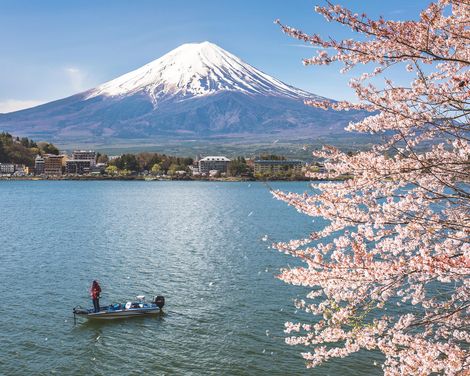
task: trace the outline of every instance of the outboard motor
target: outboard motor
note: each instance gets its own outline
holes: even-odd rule
[[[154,302],[160,310],[161,309],[162,309],[165,303],[165,299],[164,296],[156,296]]]
[[[83,315],[87,315],[89,313],[88,310],[83,308],[79,306],[77,306],[73,308],[73,314],[76,315],[74,314]]]

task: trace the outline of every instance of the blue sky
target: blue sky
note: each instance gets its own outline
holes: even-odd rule
[[[314,51],[282,33],[273,21],[278,18],[284,23],[307,32],[318,32],[325,36],[345,37],[350,35],[343,27],[327,22],[313,11],[314,5],[323,4],[322,0],[239,0],[235,1],[221,0],[107,0],[40,0],[0,0],[0,113],[14,110],[65,97],[88,89],[144,65],[183,43],[210,41],[233,53],[252,65],[290,84],[317,94],[336,99],[349,99],[353,97],[347,86],[349,77],[338,73],[339,67],[303,67],[300,59],[313,55]],[[339,2],[358,12],[395,19],[412,19],[427,5],[427,1],[410,0],[374,1],[368,0],[358,1],[344,0]]]

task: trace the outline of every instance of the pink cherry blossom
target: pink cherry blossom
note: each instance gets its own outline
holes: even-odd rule
[[[470,3],[465,0],[438,0],[423,10],[416,21],[374,20],[332,3],[314,9],[329,21],[339,23],[359,34],[360,38],[343,40],[325,39],[318,34],[310,35],[277,22],[288,35],[324,50],[303,61],[305,65],[343,64],[342,72],[350,71],[360,64],[370,68],[370,72],[351,80],[350,84],[358,98],[357,102],[306,101],[307,105],[333,110],[361,110],[373,112],[369,116],[346,127],[350,131],[382,135],[383,141],[366,151],[349,154],[329,145],[313,152],[314,156],[325,161],[325,172],[308,172],[309,177],[325,180],[346,176],[353,178],[339,182],[320,182],[314,186],[317,194],[300,194],[274,191],[273,195],[308,216],[325,218],[329,224],[304,239],[274,244],[275,248],[304,262],[304,266],[282,269],[279,278],[288,283],[312,288],[305,300],[297,300],[296,307],[314,315],[310,323],[286,323],[287,344],[306,346],[307,351],[302,353],[308,367],[314,367],[334,358],[343,358],[362,349],[382,352],[386,359],[382,367],[386,375],[421,375],[428,374],[465,375],[470,368],[469,346],[470,338],[470,89]],[[385,76],[390,66],[400,66],[410,77],[410,85],[400,86],[387,77],[379,87],[378,76]]]

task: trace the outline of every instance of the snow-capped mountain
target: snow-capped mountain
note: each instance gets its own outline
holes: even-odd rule
[[[207,41],[202,43],[183,44],[160,58],[140,68],[106,83],[92,90],[87,98],[91,98],[102,95],[111,96],[124,96],[142,92],[148,95],[156,107],[161,100],[177,97],[181,99],[199,97],[224,92],[235,92],[253,95],[281,96],[291,98],[308,98],[314,95],[288,85],[264,73],[244,62],[239,58],[216,45]]]
[[[0,115],[0,129],[19,135],[47,139],[57,142],[97,142],[135,139],[151,141],[166,139],[221,137],[249,137],[250,142],[270,134],[290,138],[304,134],[313,136],[341,132],[354,115],[349,113],[325,111],[308,107],[303,104],[305,99],[319,97],[286,84],[246,63],[229,52],[210,42],[182,45],[150,63],[90,90],[73,96],[21,111]]]

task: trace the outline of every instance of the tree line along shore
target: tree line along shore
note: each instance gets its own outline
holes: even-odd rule
[[[26,137],[16,137],[4,132],[0,134],[0,178],[5,179],[32,180],[206,180],[229,181],[260,180],[281,180],[292,181],[313,179],[305,176],[307,171],[321,171],[323,167],[321,163],[314,163],[307,165],[304,161],[293,159],[288,159],[281,155],[269,154],[261,154],[255,158],[247,158],[243,156],[238,156],[230,159],[223,156],[199,156],[195,158],[175,156],[152,152],[128,153],[120,155],[111,156],[90,150],[85,151],[76,150],[71,153],[59,151],[57,147],[51,143],[45,142],[36,142]]]

